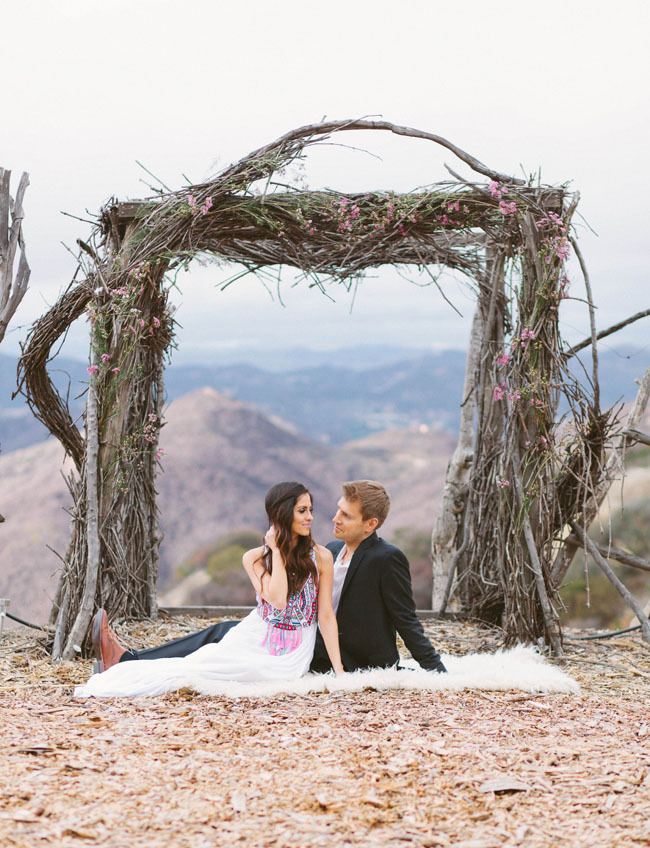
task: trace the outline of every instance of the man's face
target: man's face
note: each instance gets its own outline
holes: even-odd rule
[[[342,496],[337,505],[337,511],[333,519],[335,538],[344,540],[346,544],[354,545],[359,543],[372,534],[376,527],[377,519],[364,520],[362,516],[361,505],[359,501],[351,501]]]

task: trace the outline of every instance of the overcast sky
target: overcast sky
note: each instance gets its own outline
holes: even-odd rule
[[[373,115],[443,135],[499,171],[520,175],[541,169],[543,182],[571,182],[583,197],[579,209],[597,236],[579,222],[579,238],[592,275],[600,329],[648,305],[650,242],[647,232],[649,97],[649,4],[643,0],[526,3],[519,0],[414,1],[330,0],[325,3],[258,0],[237,3],[208,0],[23,0],[2,11],[0,166],[30,173],[24,229],[32,272],[31,289],[1,349],[13,354],[28,325],[54,302],[74,271],[74,260],[63,246],[88,233],[86,225],[60,213],[94,214],[111,195],[123,199],[149,195],[137,159],[174,189],[185,183],[182,174],[197,182],[292,128],[319,120]],[[411,286],[389,268],[361,284],[352,311],[350,298],[339,290],[334,303],[304,286],[290,289],[291,273],[285,274],[283,308],[254,280],[243,280],[222,293],[216,285],[232,273],[227,267],[209,267],[181,276],[179,361],[197,357],[218,363],[220,351],[238,346],[247,354],[262,347],[329,347],[381,341],[397,345],[465,347],[473,305],[463,284],[450,278],[445,289],[465,317],[459,319],[434,289]],[[341,139],[365,147],[382,158],[329,146],[309,155],[306,174],[310,187],[325,185],[342,190],[377,189],[407,190],[446,177],[443,163],[470,174],[451,154],[431,144],[367,133]],[[581,304],[564,305],[565,335],[572,341],[588,334],[588,319]],[[618,342],[649,347],[650,318],[619,335]],[[87,327],[80,325],[73,330],[65,352],[83,357],[87,348]],[[572,267],[573,294],[583,296],[579,276]]]

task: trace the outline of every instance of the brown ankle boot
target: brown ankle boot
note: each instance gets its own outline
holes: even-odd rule
[[[115,634],[108,625],[108,620],[107,615],[104,609],[100,609],[93,618],[92,625],[92,640],[95,656],[98,662],[100,673],[117,664],[125,652],[125,650],[120,644]]]

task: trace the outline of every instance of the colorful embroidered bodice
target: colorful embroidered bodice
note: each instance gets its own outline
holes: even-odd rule
[[[317,600],[318,588],[310,573],[301,590],[290,596],[284,609],[279,611],[257,594],[257,613],[268,625],[267,632],[262,644],[267,646],[270,653],[274,655],[289,653],[294,650],[302,641],[302,629],[311,626],[317,619]],[[312,550],[311,557],[315,563],[315,555]]]

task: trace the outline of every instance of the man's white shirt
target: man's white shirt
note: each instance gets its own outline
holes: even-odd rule
[[[343,587],[351,559],[350,557],[344,564],[343,560],[347,554],[347,547],[345,544],[339,552],[336,560],[334,564],[334,568],[332,594],[332,605],[336,615]]]

